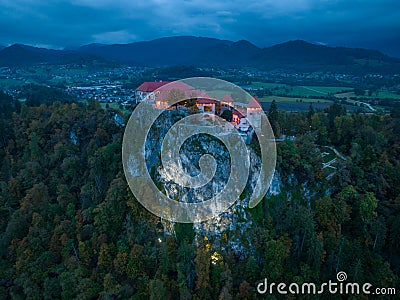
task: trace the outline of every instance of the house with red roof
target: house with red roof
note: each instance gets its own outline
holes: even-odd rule
[[[143,82],[135,91],[137,102],[141,102],[144,100],[155,101],[155,107],[161,109],[171,109],[171,102],[174,97],[181,95],[183,102],[183,100],[196,98],[196,105],[200,112],[209,112],[215,114],[216,101],[209,96],[205,91],[197,90],[193,87],[181,81],[169,82],[162,81],[158,82]],[[185,109],[185,106],[179,106],[180,109]],[[177,90],[180,92],[175,92]]]
[[[227,109],[232,109],[234,105],[234,101],[231,95],[226,94],[221,98],[220,103],[221,101],[221,108],[222,110]]]
[[[251,112],[255,112],[262,111],[262,107],[260,102],[256,95],[255,96],[251,98],[247,106],[247,113]]]
[[[156,96],[154,92],[158,89],[167,84],[171,82],[165,81],[159,81],[157,82],[143,82],[140,86],[135,89],[135,98],[137,103],[142,102],[147,96],[148,98],[147,99],[151,100],[155,100]]]
[[[257,97],[252,97],[246,107],[245,105],[236,103],[236,104],[232,103],[232,122],[236,128],[243,132],[247,132],[251,127],[257,126],[261,126],[261,119],[262,107]],[[222,103],[222,98],[221,101]]]
[[[239,110],[235,109],[232,112],[232,121],[231,121],[234,125],[238,125],[241,121],[242,118],[246,118],[245,117]]]
[[[216,105],[217,101],[208,97],[207,98],[201,97],[199,98],[197,98],[196,105],[200,112],[208,112],[214,114],[216,113]]]
[[[256,127],[261,128],[261,117],[263,110],[259,99],[255,96],[250,99],[250,100],[247,106],[246,117],[247,119],[253,127]]]
[[[155,107],[161,109],[173,109],[173,107],[178,108],[178,105],[175,105],[177,101],[184,101],[196,97],[196,90],[192,86],[180,81],[176,81],[162,86],[155,91]],[[152,98],[148,100],[153,100]]]
[[[205,91],[199,90],[181,81],[172,82],[162,81],[157,82],[143,82],[135,91],[135,95],[138,103],[144,100],[154,101],[155,108],[164,109],[188,109],[185,106],[175,105],[177,100],[184,101],[188,99],[196,99],[196,105],[199,112],[216,114],[228,109],[232,111],[232,123],[242,132],[248,132],[251,127],[261,126],[261,114],[263,110],[260,101],[256,96],[252,97],[247,105],[239,102],[235,102],[231,95],[225,94],[219,101],[221,109],[216,110],[217,101],[208,95]]]

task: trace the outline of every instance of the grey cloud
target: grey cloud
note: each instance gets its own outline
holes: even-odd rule
[[[198,35],[237,40],[246,39],[260,46],[266,46],[291,39],[305,39],[312,42],[321,42],[326,44],[356,46],[382,49],[392,54],[400,53],[399,37],[400,27],[400,2],[391,0],[320,0],[240,1],[236,0],[226,1],[219,0],[206,2],[201,0],[172,1],[162,0],[133,1],[129,0],[116,1],[108,0],[62,0],[45,2],[29,0],[5,0],[0,3],[0,44],[21,43],[53,45],[57,47],[69,45],[77,45],[94,42],[119,43],[153,39],[158,37],[176,35]]]

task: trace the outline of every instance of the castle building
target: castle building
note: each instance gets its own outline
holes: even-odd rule
[[[171,82],[163,81],[157,82],[143,82],[135,91],[136,103],[141,102],[146,100],[153,101],[156,108],[161,109],[187,109],[186,105],[174,105],[171,107],[171,99],[179,98],[183,99],[196,99],[196,105],[199,111],[203,113],[219,114],[226,110],[232,111],[232,123],[240,132],[249,132],[253,127],[257,127],[261,128],[261,115],[263,112],[261,104],[256,96],[252,97],[247,105],[243,103],[235,102],[231,95],[226,94],[219,100],[218,112],[216,108],[218,102],[208,95],[205,91],[197,90],[191,86],[183,82],[178,81],[171,84],[168,88],[163,89],[162,87]]]

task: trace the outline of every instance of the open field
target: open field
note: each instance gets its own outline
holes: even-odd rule
[[[373,99],[377,98],[382,99],[400,99],[400,95],[386,91],[382,91],[378,92],[378,95],[373,94],[373,96],[356,96],[354,92],[340,93],[335,95],[336,97],[341,98],[348,98],[355,97],[359,99]]]
[[[352,90],[352,88],[348,87],[339,87],[319,86],[295,86],[291,88],[288,94],[289,95],[310,96],[324,96],[333,95],[342,92]]]
[[[314,103],[333,103],[333,101],[324,99],[312,98],[302,98],[292,97],[272,96],[267,96],[265,97],[259,98],[260,102],[271,102],[274,100],[277,102],[295,102]]]
[[[252,82],[250,86],[248,86],[248,87],[256,89],[262,88],[271,89],[278,87],[279,88],[283,88],[283,90],[286,86],[285,84],[275,83],[256,82],[255,82]]]
[[[258,89],[263,88],[268,89],[272,91],[273,95],[282,95],[294,97],[312,97],[316,99],[306,99],[311,101],[308,102],[313,102],[320,97],[334,96],[340,98],[346,98],[355,97],[359,99],[400,99],[400,94],[393,93],[389,91],[380,91],[375,93],[371,96],[356,96],[354,92],[352,87],[316,86],[293,86],[277,83],[273,83],[253,82],[248,88]],[[296,101],[295,98],[284,97],[280,97],[282,101]],[[259,101],[265,101],[267,102],[272,101],[270,96],[264,97]],[[318,100],[322,102],[323,98]],[[277,98],[276,101],[280,101]]]
[[[378,98],[386,99],[390,98],[391,99],[400,99],[400,94],[396,94],[388,91],[384,91],[382,92],[378,92]],[[376,97],[372,97],[370,98],[374,98]]]
[[[130,112],[128,110],[124,109],[120,109],[119,104],[115,102],[107,103],[101,102],[100,104],[103,109],[106,109],[106,105],[108,104],[110,108],[121,111],[122,113],[126,115],[130,115]]]
[[[47,65],[43,66],[35,66],[34,68],[22,69],[18,71],[19,74],[23,76],[38,76],[67,75],[71,76],[78,75],[88,75],[89,71],[84,67],[70,67],[50,66]]]
[[[100,104],[103,109],[105,109],[107,104],[108,104],[110,108],[112,108],[116,110],[120,110],[119,105],[119,104],[114,102],[110,103],[106,103],[102,102]]]
[[[296,102],[292,101],[290,102],[277,102],[277,104],[278,110],[282,110],[290,112],[304,112],[308,111],[311,103],[313,107],[316,110],[323,110],[328,107],[331,106],[333,102]],[[343,105],[346,107],[347,111],[356,111],[361,108],[357,106],[349,105]],[[270,107],[271,103],[272,102],[261,102],[262,107],[264,111],[268,111]]]
[[[4,78],[0,79],[0,89],[5,90],[6,90],[19,87],[24,85],[25,83],[25,81],[22,81],[14,79],[2,79]]]
[[[316,97],[321,96],[327,96],[354,90],[350,87],[343,87],[321,86],[292,86],[284,84],[278,83],[251,82],[253,83],[246,88],[257,89],[262,88],[272,90],[274,95],[283,94],[291,96]]]

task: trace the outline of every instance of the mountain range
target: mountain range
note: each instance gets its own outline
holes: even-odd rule
[[[14,66],[29,65],[41,63],[66,63],[78,61],[80,59],[86,59],[92,56],[87,55],[78,51],[62,50],[57,50],[42,48],[34,47],[26,45],[19,44],[15,44],[8,47],[0,48],[0,66]]]
[[[40,48],[17,44],[8,47],[0,48],[0,66],[24,65],[42,63],[61,63],[76,62],[84,60],[100,59],[135,66],[141,66],[158,67],[176,65],[190,65],[200,67],[254,67],[261,70],[271,70],[293,72],[327,71],[349,73],[400,73],[400,59],[391,57],[378,51],[357,48],[333,47],[315,44],[300,40],[290,41],[265,48],[261,48],[245,40],[235,41],[223,40],[212,38],[187,36],[161,38],[150,41],[137,42],[126,44],[89,44],[73,50],[55,50]]]

